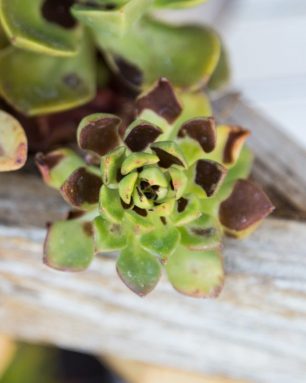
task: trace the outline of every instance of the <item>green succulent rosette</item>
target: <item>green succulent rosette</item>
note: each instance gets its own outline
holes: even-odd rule
[[[27,115],[34,116],[63,111],[84,104],[94,98],[97,86],[104,87],[109,77],[109,68],[127,83],[138,89],[145,89],[162,76],[168,77],[176,86],[187,87],[199,87],[206,83],[213,89],[224,84],[228,77],[228,66],[223,54],[220,39],[214,31],[206,27],[174,25],[157,19],[154,15],[155,9],[188,7],[200,4],[203,0],[83,0],[0,0],[0,80],[0,96],[17,110]],[[108,65],[98,58],[97,52],[102,53]]]
[[[45,155],[38,155],[37,162],[45,181],[51,186],[60,190],[63,197],[77,212],[69,220],[53,223],[49,228],[44,250],[45,262],[51,267],[62,270],[80,271],[88,267],[95,254],[118,252],[117,271],[124,283],[133,291],[141,296],[148,294],[157,284],[164,268],[172,286],[181,293],[196,297],[215,297],[221,291],[224,279],[221,245],[224,232],[236,237],[241,237],[249,233],[274,209],[267,196],[255,185],[247,180],[252,161],[252,153],[243,145],[249,132],[241,127],[228,125],[216,126],[208,100],[201,92],[189,93],[175,90],[166,79],[162,79],[135,101],[136,118],[125,131],[123,136],[119,135],[121,120],[116,115],[96,114],[83,118],[78,129],[78,141],[80,148],[98,160],[99,166],[90,165],[72,151],[61,149]]]

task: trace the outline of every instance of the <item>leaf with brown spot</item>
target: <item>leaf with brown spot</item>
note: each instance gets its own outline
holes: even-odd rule
[[[47,185],[54,188],[59,189],[68,177],[77,169],[85,165],[85,162],[73,151],[71,149],[61,148],[48,153],[45,155],[39,152],[36,156],[36,164],[44,180]]]
[[[207,197],[211,197],[219,188],[227,172],[226,168],[225,168],[220,164],[216,162],[209,160],[200,160],[196,162],[195,175],[195,183],[201,187],[206,193]]]
[[[216,130],[215,119],[212,117],[197,117],[199,118],[194,118],[184,123],[179,131],[178,136],[180,138],[187,136],[197,141],[201,146],[205,153],[209,153],[213,151],[215,147],[216,143]]]
[[[179,101],[176,96],[173,88],[169,81],[165,78],[161,78],[149,91],[139,96],[136,102],[136,106],[137,114],[140,115],[143,111],[147,109],[152,110],[158,115],[165,119],[170,123],[172,123],[178,118],[182,111],[182,108]]]
[[[247,180],[238,180],[235,184],[232,193],[220,206],[219,213],[220,221],[224,227],[226,232],[232,236],[241,238],[251,233],[263,219],[269,215],[274,209],[274,207],[267,195],[255,184]]]
[[[80,208],[85,210],[90,209],[99,202],[99,195],[102,184],[101,177],[91,171],[90,168],[81,167],[75,170],[68,178],[61,187],[60,191],[65,200],[73,206]]]
[[[169,258],[166,268],[168,278],[173,287],[182,294],[197,298],[212,298],[218,296],[222,289],[224,281],[224,276],[223,263],[221,257],[220,249],[215,249],[204,251],[194,251],[180,245],[176,250]]]
[[[229,130],[228,137],[226,141],[223,154],[223,162],[226,164],[231,164],[235,163],[240,153],[242,147],[246,139],[250,134],[251,133],[247,130],[238,126],[229,126]]]
[[[79,145],[81,149],[90,151],[101,156],[106,154],[117,147],[120,143],[119,128],[121,123],[121,119],[115,115],[100,113],[96,113],[98,114],[93,114],[84,118],[79,125],[77,135]]]
[[[156,154],[159,158],[159,166],[167,169],[174,165],[180,166],[186,168],[187,166],[185,158],[183,153],[177,144],[173,141],[160,141],[151,145],[151,148]]]
[[[162,132],[162,130],[157,126],[145,121],[137,120],[126,129],[124,141],[130,150],[134,152],[144,151],[149,145],[155,141]]]
[[[3,111],[0,111],[0,171],[8,171],[17,170],[21,168],[25,163],[27,158],[27,139],[24,131],[22,127],[18,121],[13,117],[9,114]]]

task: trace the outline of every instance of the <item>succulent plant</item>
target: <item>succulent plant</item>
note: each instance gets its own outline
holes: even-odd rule
[[[216,126],[208,100],[202,92],[192,92],[176,91],[166,79],[161,79],[151,88],[139,96],[135,102],[136,118],[128,127],[123,135],[119,135],[121,120],[116,115],[95,113],[86,117],[80,122],[77,135],[80,148],[96,159],[97,166],[87,164],[80,156],[68,149],[59,149],[48,154],[37,155],[37,164],[47,184],[59,190],[66,201],[75,209],[66,220],[52,223],[49,228],[44,248],[44,260],[47,265],[60,270],[81,271],[89,266],[95,254],[118,252],[117,271],[124,283],[133,291],[143,297],[155,287],[161,276],[162,268],[166,270],[170,282],[176,290],[184,294],[197,297],[216,297],[223,287],[224,274],[221,253],[223,232],[235,237],[242,237],[251,232],[274,208],[268,198],[256,185],[247,180],[252,161],[252,153],[243,145],[250,132],[238,126],[224,125]]]
[[[163,76],[167,76],[176,86],[197,87],[207,84],[213,88],[222,84],[227,80],[228,73],[226,59],[222,49],[219,37],[209,27],[179,26],[160,21],[153,14],[155,10],[170,7],[176,8],[193,6],[204,1],[202,0],[21,0],[0,0],[0,78],[0,96],[16,109],[26,115],[43,115],[70,109],[83,104],[94,98],[97,84],[103,88],[110,74],[103,60],[97,54],[97,50],[103,55],[110,68],[135,88],[144,88]]]
[[[18,121],[14,117],[9,114],[5,112],[0,110],[0,171],[9,171],[16,170],[22,167],[26,161],[27,155],[27,139],[24,131],[22,127]]]

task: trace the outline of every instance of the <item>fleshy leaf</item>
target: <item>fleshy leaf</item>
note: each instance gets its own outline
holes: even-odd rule
[[[131,289],[135,293],[140,296],[145,296],[153,290],[159,281],[161,274],[161,267],[157,258],[137,245],[131,243],[122,251],[117,262],[117,271],[120,277],[127,287]]]
[[[101,113],[97,113],[86,117],[81,121],[79,125],[77,134],[79,146],[84,150],[86,150],[102,156],[108,153],[112,150],[119,146],[120,142],[119,131],[119,127],[121,123],[121,119],[114,115]]]
[[[208,153],[213,151],[215,147],[216,143],[216,130],[215,121],[213,117],[197,117],[199,118],[194,118],[185,122],[182,126],[178,134],[179,138],[185,137],[186,135],[195,140],[200,144],[204,152]]]
[[[188,178],[184,172],[182,170],[175,167],[171,167],[168,169],[171,179],[171,183],[176,194],[176,199],[180,199],[185,191],[188,183]]]
[[[39,115],[57,112],[69,109],[83,104],[94,98],[95,92],[96,75],[95,64],[95,56],[90,41],[83,39],[80,45],[80,50],[78,54],[69,58],[53,57],[32,52],[16,48],[11,46],[0,52],[0,92],[2,97],[10,104],[19,111],[27,115]]]
[[[137,120],[126,129],[124,141],[130,150],[134,152],[139,152],[145,150],[149,144],[153,143],[162,132],[159,127],[148,122],[139,120]]]
[[[145,15],[139,18],[139,13],[147,11],[149,5],[147,0],[135,0],[130,2],[118,11],[117,9],[106,11],[92,10],[75,6],[72,11],[75,17],[92,30],[97,44],[106,54],[106,59],[115,72],[125,79],[130,84],[138,87],[152,84],[161,77],[167,77],[174,85],[182,87],[199,86],[207,82],[209,78],[214,71],[219,59],[221,49],[219,36],[209,28],[185,25],[179,26],[168,24]],[[136,16],[128,10],[134,5],[142,9]]]
[[[73,151],[69,149],[64,148],[53,151],[45,155],[39,152],[36,156],[36,163],[39,169],[46,184],[54,188],[59,189],[67,178],[77,169],[85,165],[84,161]]]
[[[201,214],[201,208],[200,203],[198,199],[191,195],[189,195],[188,198],[182,198],[177,201],[176,209],[173,213],[169,218],[174,225],[178,226],[182,226],[198,218]]]
[[[208,160],[200,160],[196,162],[195,173],[195,177],[194,182],[202,188],[206,192],[207,197],[211,197],[219,188],[227,172],[226,168],[222,165],[214,161]]]
[[[217,65],[208,83],[208,88],[211,90],[217,90],[221,89],[228,84],[228,83],[230,79],[230,69],[227,54],[223,46],[221,48],[221,54]]]
[[[96,253],[100,253],[116,251],[121,250],[126,247],[127,243],[127,238],[126,234],[124,230],[124,226],[120,224],[107,221],[107,220],[100,216],[95,219],[93,224],[95,244],[95,249]]]
[[[136,169],[140,168],[146,165],[151,165],[156,164],[159,160],[158,156],[155,155],[155,154],[143,152],[139,153],[135,153],[131,153],[124,161],[121,168],[121,175],[125,175],[131,172]]]
[[[224,280],[224,274],[220,251],[218,249],[203,251],[195,251],[188,249],[181,245],[170,258],[166,266],[167,275],[170,282],[176,290],[185,295],[198,298],[208,298],[218,296],[223,286]]]
[[[103,156],[101,160],[101,170],[103,183],[109,187],[115,187],[118,181],[118,174],[120,171],[121,166],[123,161],[125,152],[125,148],[123,147],[119,147]]]
[[[274,206],[266,195],[258,186],[247,180],[238,180],[235,184],[231,194],[220,206],[219,214],[220,220],[225,229],[226,233],[232,236],[242,238],[251,233],[258,225],[266,217],[274,210]]]
[[[77,169],[67,178],[63,184],[60,189],[61,193],[65,200],[73,206],[78,208],[85,209],[85,210],[90,209],[99,202],[99,195],[102,184],[101,176],[99,176],[88,167],[82,167]]]
[[[179,228],[181,236],[181,244],[187,247],[192,250],[206,250],[214,248],[219,247],[221,243],[222,233],[221,227],[216,218],[209,216],[203,213],[198,219],[184,226]]]
[[[17,47],[26,50],[34,51],[43,54],[58,56],[68,56],[75,55],[77,51],[81,32],[80,27],[70,28],[66,28],[49,21],[43,17],[43,0],[0,0],[0,15],[3,26],[12,43]]]
[[[250,134],[248,130],[236,125],[221,125],[217,127],[217,144],[216,148],[212,152],[207,154],[205,158],[210,159],[222,163],[227,167],[230,167],[234,165],[238,159],[246,139]]]
[[[86,269],[90,264],[94,255],[94,246],[92,225],[90,222],[82,220],[75,219],[73,220],[55,222],[49,227],[47,236],[44,247],[44,262],[49,266],[56,269],[64,271],[81,271]]]
[[[132,172],[125,176],[119,183],[119,194],[122,200],[128,205],[130,204],[132,195],[135,187],[136,182],[138,177],[138,173],[136,172]]]
[[[151,145],[151,148],[156,154],[159,158],[159,166],[167,169],[173,165],[181,166],[183,167],[187,167],[186,161],[182,152],[178,145],[175,142],[171,141],[161,141],[155,143]]]
[[[142,180],[146,181],[150,186],[157,186],[164,187],[164,188],[168,187],[168,182],[166,177],[162,171],[158,167],[150,166],[146,166],[139,174],[139,178]]]
[[[168,80],[162,77],[153,87],[139,96],[136,101],[136,110],[138,115],[140,115],[146,110],[151,110],[159,116],[164,119],[169,123],[172,123],[178,118],[182,111],[182,107],[176,95],[172,86]]]
[[[27,157],[27,139],[24,131],[22,127],[18,121],[14,117],[9,114],[5,112],[0,110],[0,171],[10,171],[19,169],[25,164]]]
[[[117,189],[111,189],[104,185],[100,190],[100,195],[99,200],[100,210],[101,214],[111,221],[117,223],[121,223],[124,214],[124,210],[120,199],[119,194]]]
[[[154,209],[154,213],[161,217],[167,217],[171,215],[175,207],[176,202],[174,198],[170,199],[165,201],[165,202],[158,204],[155,205]]]
[[[167,226],[168,225],[157,228],[152,231],[145,234],[140,237],[140,243],[143,248],[155,256],[157,256],[164,265],[168,259],[178,246],[180,238],[180,233],[175,227]]]

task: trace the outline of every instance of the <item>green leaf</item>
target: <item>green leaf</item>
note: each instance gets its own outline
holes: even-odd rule
[[[112,222],[121,223],[124,215],[124,210],[120,200],[119,194],[117,189],[111,189],[104,185],[103,185],[100,191],[100,197],[99,201],[100,207],[100,211],[103,216]]]
[[[0,0],[0,17],[5,31],[12,43],[17,47],[26,50],[34,51],[38,53],[56,56],[70,56],[76,54],[79,44],[81,33],[82,32],[80,27],[68,29],[47,21],[43,16],[41,10],[44,0]]]
[[[144,296],[151,292],[155,287],[159,280],[161,275],[161,267],[157,258],[134,243],[129,245],[122,251],[117,263],[117,271],[120,277],[127,287],[131,289],[135,293],[140,296]]]
[[[67,58],[48,56],[16,48],[11,46],[0,52],[0,94],[6,101],[19,111],[27,115],[39,115],[57,112],[69,109],[83,104],[91,100],[95,94],[96,73],[95,64],[95,56],[90,41],[84,40],[81,44],[80,51],[77,55]]]
[[[115,251],[123,249],[127,244],[127,238],[126,234],[124,230],[124,226],[120,224],[107,221],[107,220],[100,216],[94,220],[93,226],[94,230],[95,249],[96,253],[99,253]]]
[[[164,188],[168,188],[168,183],[167,179],[165,175],[159,167],[153,166],[145,166],[143,170],[139,173],[139,178],[144,181],[145,181],[151,186],[159,186]]]
[[[0,171],[10,171],[19,169],[25,164],[27,157],[27,139],[24,131],[22,127],[18,121],[14,117],[9,114],[5,112],[0,110]]]
[[[225,47],[222,47],[221,52],[221,54],[217,65],[215,70],[212,75],[208,83],[208,88],[211,90],[217,90],[227,85],[230,79],[230,71],[228,59],[227,54],[224,48]]]
[[[173,187],[176,194],[176,199],[180,199],[183,195],[186,189],[188,183],[188,179],[186,175],[182,170],[175,167],[170,167],[169,170],[168,169],[171,178],[171,182]]]
[[[221,244],[222,234],[221,226],[216,218],[209,216],[203,213],[197,220],[193,221],[188,224],[184,226],[179,228],[181,236],[181,243],[185,246],[192,250],[206,250],[218,247]]]
[[[158,257],[163,264],[167,263],[168,258],[175,250],[179,243],[180,239],[180,234],[178,230],[174,227],[166,225],[166,226],[163,225],[145,234],[140,237],[140,243],[143,248],[152,254]]]
[[[140,17],[138,16],[149,8],[148,0],[133,0],[119,10],[110,11],[92,10],[76,6],[72,9],[75,17],[87,26],[92,29],[94,36],[99,47],[106,53],[106,57],[111,67],[131,84],[138,87],[152,84],[161,77],[166,77],[175,85],[182,87],[199,86],[208,81],[218,62],[220,54],[220,40],[216,33],[209,28],[192,26],[175,26],[154,19],[147,16]],[[134,5],[142,10],[135,15],[127,9]]]
[[[46,154],[38,153],[36,156],[36,163],[46,184],[52,188],[59,189],[68,177],[77,169],[85,165],[85,162],[73,151],[71,149],[61,148]]]
[[[132,195],[138,178],[138,174],[137,172],[134,172],[130,173],[122,179],[119,183],[119,194],[122,200],[128,205],[130,204]]]
[[[203,3],[207,1],[208,0],[155,0],[155,3],[154,3],[156,7],[171,8],[185,8],[195,6]]]
[[[94,246],[92,224],[89,222],[82,220],[74,219],[76,220],[60,221],[54,223],[49,227],[47,236],[44,247],[44,262],[49,266],[56,269],[64,271],[81,271],[86,269],[90,264],[94,255]]]
[[[216,249],[204,251],[193,251],[181,245],[169,259],[166,268],[167,274],[170,282],[176,290],[185,295],[200,298],[206,298],[218,296],[223,286],[224,276],[223,266],[220,251]]]
[[[101,170],[103,183],[109,187],[117,187],[118,182],[117,178],[124,158],[125,150],[127,150],[123,147],[119,147],[104,155],[101,160]]]
[[[168,168],[172,166],[178,166],[186,168],[187,166],[185,158],[183,153],[178,145],[173,141],[160,141],[151,145],[151,148],[156,154],[159,158],[159,166],[163,168]]]
[[[169,218],[174,225],[178,226],[182,226],[196,219],[201,215],[201,211],[202,209],[199,200],[195,196],[189,195],[185,198],[181,198],[181,199],[177,201],[176,209],[173,213]]]
[[[140,168],[146,165],[151,165],[156,164],[159,160],[158,156],[155,155],[155,154],[143,152],[134,152],[136,153],[131,153],[124,161],[121,168],[121,175],[125,175],[129,173],[138,168]]]

